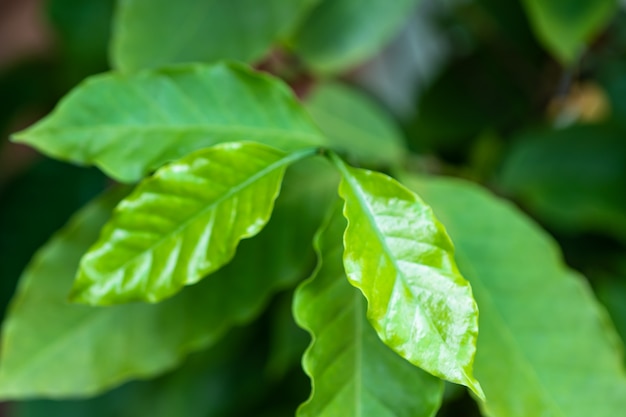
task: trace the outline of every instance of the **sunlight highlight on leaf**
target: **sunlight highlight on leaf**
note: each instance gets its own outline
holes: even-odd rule
[[[83,258],[72,294],[73,300],[84,303],[104,305],[135,301],[157,302],[174,294],[185,285],[193,284],[230,261],[240,240],[257,234],[268,221],[280,188],[285,169],[292,163],[313,154],[315,149],[288,154],[256,143],[227,143],[194,153],[159,170],[154,176],[143,181],[132,194],[119,204],[111,220],[104,228],[100,239]]]
[[[407,360],[438,377],[467,386],[479,396],[483,396],[480,385],[472,373],[478,327],[478,311],[469,283],[462,277],[455,264],[452,244],[444,228],[434,216],[431,209],[413,193],[391,178],[379,173],[349,167],[333,153],[332,158],[344,177],[338,191],[345,201],[344,212],[349,224],[344,236],[344,264],[349,281],[363,292],[368,301],[368,318],[384,342]]]

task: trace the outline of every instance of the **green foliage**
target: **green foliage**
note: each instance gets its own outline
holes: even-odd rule
[[[117,10],[111,54],[112,64],[117,69],[128,71],[157,67],[167,64],[198,61],[211,62],[226,59],[235,59],[248,62],[262,57],[274,42],[286,36],[300,18],[317,0],[266,0],[261,7],[256,0],[185,0],[181,2],[173,2],[166,0],[134,0],[120,2]]]
[[[540,218],[549,221],[551,225],[571,232],[598,231],[613,235],[626,241],[626,195],[623,187],[626,182],[626,149],[623,145],[623,134],[605,126],[577,126],[557,131],[531,132],[521,137],[504,162],[501,180],[503,189],[520,200]]]
[[[17,289],[4,320],[0,353],[0,400],[13,401],[10,417],[84,416],[229,417],[249,416],[355,417],[437,417],[618,416],[626,406],[626,371],[623,352],[626,261],[626,150],[623,95],[626,64],[626,15],[613,0],[552,2],[480,0],[455,4],[342,0],[220,0],[171,2],[139,0],[98,1],[50,0],[46,10],[59,41],[55,52],[0,73],[1,129],[12,130],[59,100],[48,116],[12,136],[17,144],[0,143],[0,301]],[[18,280],[19,273],[33,252],[79,205],[84,205],[34,256]],[[28,166],[36,156],[25,144],[48,156],[92,169],[72,167],[45,159]],[[111,71],[105,72],[105,43],[110,51]],[[58,95],[86,77],[63,98]]]
[[[465,277],[471,282],[480,311],[480,333],[474,370],[484,388],[488,401],[481,405],[486,416],[528,416],[532,415],[577,416],[618,416],[626,406],[626,374],[622,366],[622,347],[604,311],[598,304],[582,277],[563,265],[560,254],[553,241],[518,211],[473,185],[446,179],[416,181],[414,188],[422,194],[445,223],[457,247],[459,266]],[[572,396],[572,392],[585,394]]]
[[[529,17],[539,38],[545,45],[562,63],[568,65],[573,63],[584,51],[586,45],[607,23],[613,15],[619,3],[615,0],[572,0],[558,1],[524,0],[524,4],[529,13]]]
[[[340,240],[347,223],[339,210],[333,210],[332,215],[316,235],[316,247],[318,254],[318,268],[310,279],[301,284],[296,291],[294,303],[294,314],[299,324],[310,331],[314,341],[303,357],[303,367],[311,377],[313,386],[311,398],[298,409],[298,416],[374,415],[382,417],[403,416],[433,416],[439,406],[443,392],[443,384],[435,378],[412,366],[390,350],[378,337],[367,321],[365,299],[359,292],[348,284],[343,267],[343,247]]]
[[[166,162],[175,160],[192,152],[219,143],[252,140],[287,150],[324,143],[321,135],[287,89],[277,80],[256,74],[240,65],[228,64],[218,64],[210,66],[198,65],[143,72],[129,76],[112,73],[97,76],[86,81],[61,102],[54,112],[27,130],[16,135],[15,140],[26,143],[51,156],[80,164],[95,165],[114,178],[124,182],[134,182]]]
[[[324,73],[338,72],[361,62],[387,42],[394,32],[407,18],[416,5],[416,0],[396,0],[391,4],[384,0],[370,0],[366,2],[358,0],[320,0],[317,5],[301,24],[289,43],[296,53],[300,57],[314,70]]]
[[[333,148],[345,153],[369,165],[395,165],[403,157],[404,145],[401,133],[388,114],[374,102],[361,92],[348,86],[337,83],[327,83],[315,87],[304,104],[309,113],[327,136]]]
[[[230,261],[240,240],[256,235],[268,221],[286,169],[290,163],[312,153],[308,151],[288,155],[263,145],[251,143],[227,143],[196,152],[157,171],[153,176],[139,184],[132,194],[119,203],[111,221],[105,225],[99,239],[83,257],[72,293],[73,301],[103,305],[135,301],[157,302],[178,292],[182,286],[193,284]]]
[[[338,192],[345,201],[344,214],[348,221],[344,239],[344,264],[347,277],[351,284],[360,289],[368,301],[368,317],[382,340],[407,360],[439,377],[468,386],[479,396],[483,397],[482,390],[472,374],[472,366],[478,329],[478,310],[469,285],[460,274],[455,265],[452,244],[442,225],[437,221],[429,207],[416,195],[391,178],[379,173],[351,168],[338,159],[334,158],[343,178]]]

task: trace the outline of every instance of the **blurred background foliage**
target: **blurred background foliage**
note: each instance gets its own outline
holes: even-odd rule
[[[583,272],[608,310],[623,339],[626,332],[626,8],[609,0],[554,2],[554,8],[536,6],[542,0],[506,0],[422,1],[401,27],[397,27],[393,39],[366,60],[340,73],[340,78],[384,106],[415,155],[406,163],[414,170],[469,178],[512,200],[553,235],[562,247],[568,264]],[[9,135],[47,113],[64,94],[88,75],[108,70],[107,50],[114,0],[0,0],[0,315],[5,311],[20,274],[34,252],[82,205],[108,185],[102,173],[53,161],[8,141]],[[265,314],[245,330],[238,329],[209,351],[191,355],[182,367],[152,381],[129,383],[95,399],[70,401],[38,401],[3,404],[0,415],[22,417],[87,416],[292,416],[294,408],[308,396],[309,382],[300,369],[300,356],[309,339],[290,319],[290,292],[279,295]],[[288,78],[305,99],[299,83],[315,84],[318,78],[293,56],[276,63],[277,50],[260,60],[258,66]],[[450,386],[440,416],[475,416],[479,411],[463,390]],[[326,96],[317,95],[310,107],[332,106],[332,91]],[[579,12],[558,8],[566,3]]]

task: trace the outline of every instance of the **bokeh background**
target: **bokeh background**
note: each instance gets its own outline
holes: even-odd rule
[[[509,198],[545,228],[560,243],[567,263],[585,274],[601,302],[606,306],[622,338],[626,338],[626,8],[620,7],[573,65],[563,66],[548,53],[538,41],[518,0],[424,1],[391,42],[373,58],[340,76],[363,91],[383,106],[398,123],[415,155],[411,163],[430,173],[457,176],[479,182],[503,197]],[[8,137],[48,113],[63,95],[87,76],[108,70],[107,50],[114,0],[0,0],[0,316],[4,313],[21,273],[35,251],[80,207],[109,184],[98,170],[78,167],[48,159],[23,146],[10,143]],[[275,299],[267,313],[248,329],[237,329],[208,353],[192,355],[181,370],[151,382],[133,382],[95,399],[78,401],[32,401],[1,405],[0,415],[21,417],[124,416],[288,416],[308,394],[309,382],[299,368],[299,357],[309,338],[289,321],[290,295],[284,293]],[[450,401],[440,410],[439,416],[478,416],[476,407],[464,391],[452,388],[447,393]],[[271,59],[260,62],[259,68],[271,68]],[[278,352],[270,346],[281,346]]]

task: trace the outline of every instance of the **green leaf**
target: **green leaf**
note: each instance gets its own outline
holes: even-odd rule
[[[461,276],[454,261],[453,246],[444,228],[434,216],[431,209],[416,195],[391,178],[380,173],[349,167],[333,154],[332,157],[343,177],[338,191],[345,201],[344,214],[349,223],[344,236],[345,253],[344,262],[347,277],[354,286],[360,289],[368,301],[368,317],[382,341],[407,360],[438,377],[467,386],[479,396],[483,395],[479,384],[471,373],[478,330],[478,310],[469,283]]]
[[[62,55],[57,58],[63,66],[59,74],[68,83],[56,87],[63,91],[70,88],[87,76],[105,71],[109,68],[107,61],[107,48],[111,32],[111,22],[115,0],[93,0],[89,1],[75,0],[48,0],[45,4],[47,9],[50,22],[54,27],[57,36],[58,48]]]
[[[457,257],[460,269],[470,281],[480,309],[480,332],[474,369],[489,400],[481,405],[485,416],[502,417],[552,416],[563,417],[611,417],[623,414],[626,404],[626,374],[623,367],[621,346],[606,313],[597,302],[584,278],[567,268],[554,241],[511,205],[499,200],[477,186],[456,180],[440,179],[407,179],[432,207],[445,224],[457,247]]]
[[[396,165],[402,157],[404,150],[402,134],[388,113],[370,98],[357,90],[338,83],[326,83],[317,86],[307,98],[305,105],[308,111],[328,138],[329,146],[338,151],[351,153],[362,163],[373,165]]]
[[[390,350],[378,337],[366,318],[366,304],[360,292],[348,284],[342,264],[343,245],[341,238],[347,224],[340,210],[334,210],[332,215],[316,235],[315,244],[318,255],[318,266],[313,276],[298,287],[294,300],[294,315],[299,325],[310,332],[313,340],[303,359],[303,367],[312,380],[312,395],[298,410],[297,416],[362,416],[392,417],[404,416],[419,417],[433,416],[440,406],[443,393],[443,382],[415,367]]]
[[[44,159],[31,165],[27,171],[8,183],[6,187],[0,187],[0,317],[3,317],[7,305],[14,292],[16,284],[22,272],[29,262],[34,252],[48,240],[50,236],[64,224],[73,212],[99,193],[106,186],[106,178],[95,169],[87,170],[49,159]]]
[[[325,207],[336,186],[336,176],[325,161],[306,160],[290,169],[271,221],[257,237],[241,242],[234,260],[211,277],[159,304],[136,303],[102,308],[68,303],[67,297],[82,255],[97,238],[101,229],[121,195],[107,196],[93,203],[76,215],[66,228],[41,249],[23,275],[18,293],[12,304],[8,320],[4,324],[0,362],[0,399],[15,399],[42,397],[61,398],[90,396],[130,379],[152,377],[177,365],[185,355],[216,343],[229,328],[252,320],[266,304],[269,296],[278,290],[291,286],[311,272],[314,255],[310,243],[321,219],[319,209]],[[300,183],[300,178],[309,178],[314,194]]]
[[[626,144],[622,132],[609,126],[580,125],[561,130],[550,130],[530,132],[521,136],[504,161],[499,186],[510,195],[520,200],[527,209],[548,224],[562,231],[569,232],[597,231],[609,234],[626,241]]]
[[[124,182],[135,182],[164,163],[182,157],[193,151],[220,143],[246,140],[264,143],[286,151],[322,144],[325,140],[288,88],[279,81],[235,64],[218,64],[214,65],[193,65],[143,72],[132,75],[109,73],[91,78],[65,97],[50,115],[32,127],[13,136],[16,141],[28,144],[50,156],[80,164],[95,165],[117,180]]]
[[[375,53],[390,40],[408,18],[416,5],[417,0],[398,0],[391,2],[384,0],[370,0],[365,2],[360,0],[322,0],[313,10],[290,41],[291,47],[310,67],[319,72],[327,73],[344,71],[360,63]]]
[[[556,1],[534,0],[523,0],[528,16],[538,38],[551,53],[564,64],[571,64],[577,60],[587,45],[609,22],[617,8],[618,2],[614,0],[564,0]]]
[[[597,292],[598,298],[607,309],[614,323],[622,342],[626,342],[626,270],[620,271],[620,276],[612,277],[612,279],[604,278],[594,286]]]
[[[176,2],[164,0],[119,1],[114,26],[111,56],[113,66],[124,71],[129,71],[175,63],[200,61],[205,62],[227,59],[253,61],[261,57],[278,38],[286,35],[317,0],[265,0],[261,7],[257,0],[184,0]]]
[[[192,285],[230,261],[240,240],[255,236],[269,220],[286,168],[292,163],[313,153],[309,150],[289,154],[255,143],[238,142],[223,144],[196,152],[157,171],[154,176],[143,181],[134,192],[119,204],[110,222],[104,227],[100,238],[82,259],[71,297],[74,301],[95,305],[107,305],[135,301],[157,302],[178,292],[184,285]]]

